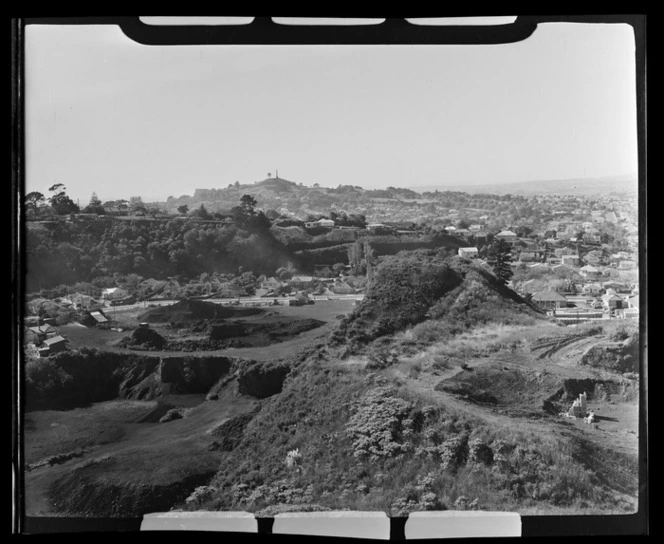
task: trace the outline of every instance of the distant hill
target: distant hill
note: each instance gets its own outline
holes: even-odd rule
[[[415,187],[413,189],[420,192],[433,191],[461,191],[472,194],[484,193],[493,194],[531,195],[544,194],[567,194],[583,196],[599,195],[613,193],[636,193],[638,185],[638,178],[635,174],[596,178],[557,179],[493,184],[481,184],[435,185]]]

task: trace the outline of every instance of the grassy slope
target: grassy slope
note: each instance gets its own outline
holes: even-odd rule
[[[458,259],[443,262],[430,258],[424,268],[417,267],[425,259],[396,257],[376,273],[378,279],[359,308],[334,335],[335,342],[300,364],[287,378],[282,393],[266,401],[263,411],[247,426],[243,440],[233,452],[226,453],[218,473],[200,500],[189,503],[188,508],[233,509],[273,512],[291,508],[339,508],[383,510],[395,515],[412,510],[477,507],[496,510],[584,512],[597,511],[625,512],[634,510],[635,460],[634,441],[625,440],[625,448],[612,450],[612,438],[601,430],[570,422],[541,411],[542,399],[557,390],[565,376],[585,377],[590,374],[540,359],[533,347],[540,336],[564,336],[570,332],[544,320],[517,298],[500,287],[490,274]],[[495,382],[504,404],[490,409],[435,388],[436,384],[459,371],[458,364],[480,365],[485,359],[499,363],[481,384],[486,388]],[[618,397],[621,433],[634,426],[635,402]],[[394,354],[391,368],[371,369],[371,353],[378,343]],[[514,376],[496,380],[501,370],[515,365],[522,370],[510,370]],[[526,394],[527,402],[510,398],[510,388],[514,394]],[[299,451],[290,467],[287,460],[294,449]],[[619,484],[611,478],[624,469]],[[553,375],[546,374],[546,363],[553,369]],[[439,319],[426,319],[426,315],[438,314]],[[349,351],[344,341],[355,343]],[[496,314],[500,324],[491,321]]]

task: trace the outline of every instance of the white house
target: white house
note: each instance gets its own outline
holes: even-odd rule
[[[478,255],[478,251],[477,247],[466,247],[462,248],[458,248],[458,255],[462,257],[471,258],[477,257]]]
[[[585,277],[588,278],[596,278],[600,276],[601,275],[601,271],[597,268],[591,265],[586,265],[580,269],[580,274]]]

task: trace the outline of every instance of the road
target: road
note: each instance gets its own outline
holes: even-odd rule
[[[262,306],[268,306],[272,305],[275,298],[267,297],[243,297],[241,298],[220,298],[198,299],[207,302],[224,305],[234,305],[249,306],[259,305]],[[173,298],[168,300],[152,300],[138,303],[119,306],[110,306],[102,308],[106,313],[127,312],[151,306],[162,306],[169,305],[179,302]],[[355,294],[351,295],[338,295],[310,296],[315,301],[341,300],[343,301],[354,300],[359,301],[364,298],[365,294]],[[280,305],[288,305],[288,301],[295,297],[275,297]]]

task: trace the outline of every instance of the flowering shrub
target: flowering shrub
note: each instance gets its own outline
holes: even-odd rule
[[[468,443],[467,438],[464,434],[463,436],[458,436],[445,440],[438,448],[441,460],[441,465],[443,469],[451,469],[465,464],[468,457]]]
[[[409,416],[413,408],[413,404],[393,395],[389,387],[379,387],[367,392],[356,406],[356,412],[348,423],[347,430],[352,439],[353,455],[361,459],[369,459],[373,461],[383,458],[399,456],[408,450],[409,444],[403,442],[403,437],[413,430],[413,421]]]
[[[209,486],[198,486],[185,500],[186,504],[198,504],[204,501],[212,496],[217,490],[215,487]]]
[[[301,460],[301,455],[299,452],[299,448],[289,451],[287,454],[285,462],[288,468],[292,468],[295,466],[300,464]]]

